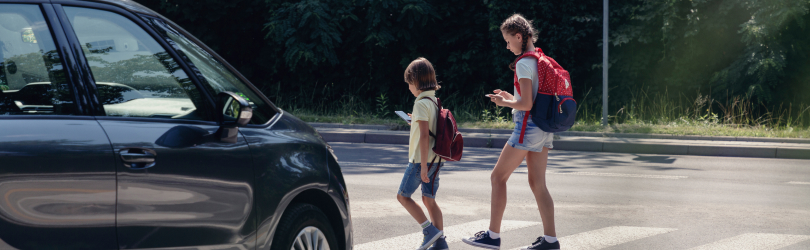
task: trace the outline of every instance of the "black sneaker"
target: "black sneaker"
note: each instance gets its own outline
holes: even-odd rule
[[[462,239],[463,242],[473,246],[491,249],[500,249],[500,244],[501,240],[500,238],[496,239],[492,239],[489,235],[487,231],[481,231],[477,233],[472,237]]]
[[[520,249],[521,250],[560,250],[560,247],[559,240],[553,243],[550,243],[546,241],[544,237],[538,237],[536,241],[531,245]]]

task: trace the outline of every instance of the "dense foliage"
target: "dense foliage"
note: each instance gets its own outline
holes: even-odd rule
[[[601,100],[601,71],[602,1],[414,0],[304,0],[294,1],[272,0],[142,0],[141,3],[165,15],[190,31],[222,55],[278,105],[284,108],[300,108],[328,113],[331,108],[352,106],[366,112],[409,109],[412,98],[406,89],[402,74],[408,63],[418,57],[426,57],[435,65],[442,90],[438,93],[448,107],[489,107],[480,95],[492,89],[511,89],[512,72],[506,67],[515,57],[506,48],[498,27],[504,18],[518,12],[533,20],[540,34],[537,45],[571,72],[576,98],[585,106],[598,111]],[[785,102],[807,102],[808,98],[799,94],[810,90],[808,22],[809,0],[626,0],[610,2],[610,57],[611,113],[635,100],[641,88],[647,93],[663,93],[674,96],[709,94],[715,101],[744,95],[749,101],[766,105],[775,105]],[[387,110],[379,110],[381,101]]]
[[[428,58],[435,66],[442,89],[439,94],[446,104],[463,105],[465,98],[483,99],[480,94],[496,88],[510,89],[512,73],[507,66],[515,57],[506,48],[498,27],[503,19],[518,11],[533,20],[540,33],[538,46],[572,72],[575,89],[583,91],[601,83],[600,68],[594,68],[601,60],[600,40],[601,34],[601,2],[581,3],[562,1],[550,1],[382,0],[325,1],[317,0],[288,1],[238,0],[225,2],[212,0],[145,0],[141,3],[162,13],[200,38],[229,61],[280,106],[325,107],[352,99],[358,100],[371,108],[375,105],[374,97],[384,94],[393,108],[409,107],[412,100],[403,81],[403,71],[410,61],[420,56]]]
[[[768,104],[778,104],[786,100],[798,102],[810,100],[797,94],[810,91],[810,76],[807,72],[810,60],[810,35],[808,14],[809,0],[698,0],[684,1],[636,0],[612,5],[611,12],[612,51],[610,55],[612,70],[611,84],[617,85],[636,86],[645,85],[657,91],[669,90],[711,93],[714,98],[722,98],[728,96],[746,96],[757,102]]]

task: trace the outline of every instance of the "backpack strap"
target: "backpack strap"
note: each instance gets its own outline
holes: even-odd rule
[[[532,51],[526,52],[522,55],[516,59],[514,63],[515,67],[520,60],[526,57],[532,57],[536,58],[539,62],[543,55],[542,52],[538,47],[536,51]],[[514,85],[516,90],[518,94],[522,96],[520,89],[520,88],[516,72],[516,68],[515,70],[514,79]],[[538,77],[539,79],[539,75],[538,73]]]
[[[532,57],[536,58],[539,62],[544,55],[541,49],[538,47],[533,51],[525,53],[517,59],[516,58],[515,64],[516,66],[518,61],[525,57]],[[522,144],[525,133],[526,126],[528,119],[531,114],[531,111],[525,113],[523,118],[521,131],[519,139],[519,143]],[[520,88],[517,76],[515,71],[515,82],[514,84],[519,95],[523,96],[520,92]],[[536,100],[534,97],[533,100],[532,107],[534,107]],[[538,73],[538,81],[539,79],[539,71]],[[539,87],[538,90],[539,93]]]
[[[442,108],[440,103],[441,103],[439,99],[437,97],[435,102],[434,100],[428,97],[423,97],[423,99],[426,98],[428,99],[436,105],[437,109],[436,117],[436,121],[437,123],[440,117],[440,112]],[[435,138],[436,138],[436,136],[433,132],[429,130],[429,135]],[[439,102],[437,104],[437,101]]]
[[[442,166],[442,161],[440,158],[438,164],[436,164],[436,172],[433,172],[433,177],[431,177],[430,182],[430,194],[433,195],[437,195],[433,193],[433,184],[436,179],[436,176],[439,175],[439,170]],[[436,101],[433,101],[433,99],[427,98],[436,105],[437,110],[436,111],[436,122],[439,122],[439,114],[442,110],[442,101],[437,98],[436,97]],[[433,163],[436,162],[436,158],[439,158],[439,155],[434,155],[433,158],[428,165],[428,172],[430,172],[430,168],[434,167],[433,166]],[[436,134],[435,136],[428,128],[428,131],[433,138],[436,138]]]
[[[441,104],[440,99],[436,98],[437,102],[432,99],[428,97],[423,97],[423,99],[426,98],[432,102],[437,106],[437,118],[436,120],[438,123],[439,113],[441,110]],[[431,182],[431,195],[435,195],[433,192],[433,183],[435,180],[436,175],[438,175],[439,168],[441,167],[441,161],[440,159],[438,165],[437,163],[437,168],[432,177]],[[438,155],[434,153],[435,154],[433,159],[428,165],[428,170],[429,172],[438,157]],[[436,138],[436,136],[433,132],[429,130],[429,135],[435,138]]]
[[[440,160],[437,165],[437,169],[436,170],[431,178],[431,195],[435,195],[433,191],[434,189],[433,184],[434,186],[435,180],[435,178],[438,174],[440,168],[442,164],[441,165],[441,160]],[[433,163],[435,162],[438,155],[435,155],[433,159],[429,165],[428,172],[432,167]]]
[[[524,116],[521,131],[519,139],[519,143],[522,144],[523,144],[523,139],[525,135],[526,126],[527,126],[526,124],[528,120],[529,115],[530,117],[530,111],[528,114],[524,114]]]

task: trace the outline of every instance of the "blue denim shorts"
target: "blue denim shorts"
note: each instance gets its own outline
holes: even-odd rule
[[[421,163],[409,163],[402,180],[397,194],[406,197],[410,197],[421,184],[422,196],[435,199],[436,193],[439,187],[439,181],[440,179],[436,171],[442,163],[434,163],[432,168],[428,169],[428,177],[432,181],[429,183],[424,183],[421,179]],[[434,173],[436,174],[434,179]]]
[[[524,115],[528,115],[526,111],[518,111],[513,116],[513,120],[516,124],[511,136],[507,142],[507,144],[517,149],[518,149],[536,152],[542,152],[544,147],[553,148],[553,133],[547,133],[535,125],[531,118],[527,119],[526,129],[522,145],[519,141]]]

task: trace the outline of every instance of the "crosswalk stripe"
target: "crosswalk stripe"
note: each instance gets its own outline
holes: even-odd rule
[[[553,171],[549,170],[545,173],[549,174],[560,175],[568,175],[591,176],[616,177],[642,178],[653,179],[685,179],[689,177],[687,176],[662,175],[653,175],[633,174],[611,173],[589,172],[565,171]],[[527,172],[527,169],[519,169],[515,172]]]
[[[722,240],[690,249],[691,250],[750,250],[774,250],[798,243],[803,241],[810,240],[810,235],[797,235],[775,234],[751,233],[749,234],[744,234]]]
[[[415,249],[422,242],[423,234],[420,232],[390,238],[357,245],[353,246],[355,250],[377,250],[381,249],[392,250],[408,250]],[[477,231],[486,230],[489,226],[489,220],[480,220],[443,228],[446,236],[447,243],[460,242],[462,237],[468,237],[474,235]],[[501,227],[502,232],[523,228],[539,225],[541,222],[503,220]]]
[[[801,182],[795,181],[786,182],[789,184],[800,185],[810,185],[810,182]]]
[[[630,227],[628,226],[614,226],[595,230],[558,238],[561,244],[561,248],[569,250],[592,250],[601,249],[641,239],[657,235],[671,232],[677,230],[673,228]],[[521,249],[517,247],[515,250]]]
[[[546,174],[563,175],[595,176],[612,177],[644,178],[651,179],[685,179],[689,176],[661,175],[628,174],[616,173],[585,172],[567,171],[555,171],[547,170]],[[355,166],[387,167],[402,167],[403,169],[408,165],[402,164],[388,164],[376,163],[354,162],[341,162],[342,165],[346,166],[350,165]],[[464,168],[461,166],[450,166],[442,169],[446,170],[454,170]],[[528,170],[524,166],[515,170],[516,173],[526,173]],[[791,182],[791,184],[805,184],[803,183],[795,183]]]

